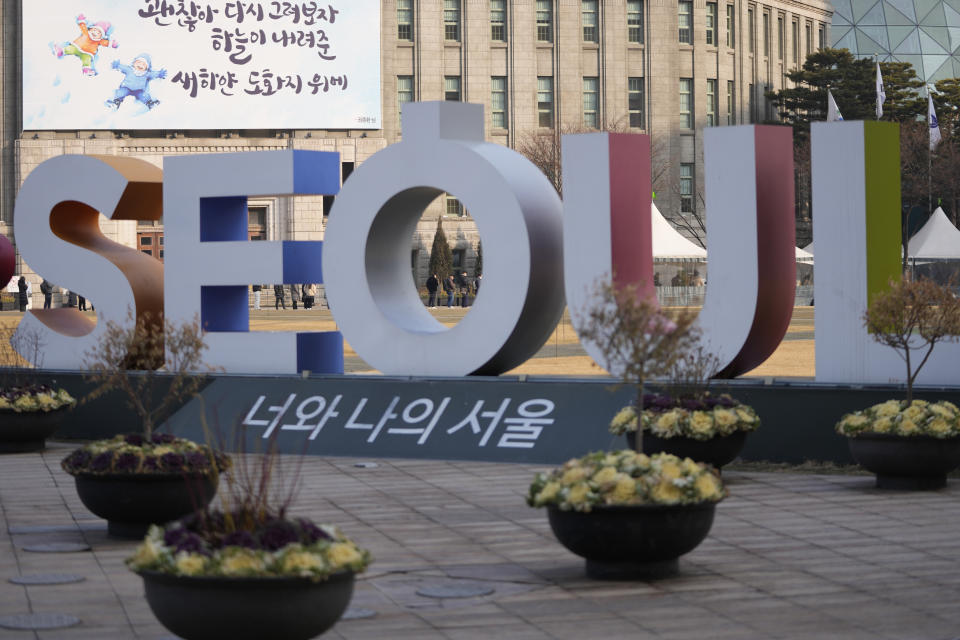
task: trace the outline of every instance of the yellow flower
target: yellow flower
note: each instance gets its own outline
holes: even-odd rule
[[[736,410],[736,414],[740,421],[750,424],[754,423],[756,419],[756,415],[750,411],[743,408],[739,408]]]
[[[929,410],[934,414],[940,417],[950,420],[957,418],[955,411],[945,405],[950,404],[945,402],[939,402],[929,406]]]
[[[4,397],[0,397],[0,409],[8,409],[12,408],[12,404],[5,398]]]
[[[694,411],[690,423],[692,429],[695,433],[702,434],[709,433],[713,427],[713,418],[711,413],[702,411]]]
[[[177,553],[175,564],[178,574],[190,576],[202,573],[206,564],[206,558],[198,554],[183,552]]]
[[[919,428],[916,423],[911,420],[904,418],[901,422],[898,429],[899,433],[903,435],[911,435],[917,432]]]
[[[153,455],[159,457],[168,453],[173,453],[174,451],[172,447],[166,446],[158,446],[153,449]]]
[[[41,393],[36,396],[36,400],[39,407],[45,411],[48,411],[57,408],[58,404],[54,397],[50,395],[45,393]]]
[[[727,427],[731,426],[737,422],[737,415],[732,411],[728,409],[716,408],[714,410],[714,417],[718,426],[723,427]]]
[[[857,414],[850,414],[843,419],[843,425],[848,428],[855,428],[865,426],[870,420],[865,416]]]
[[[675,411],[671,411],[661,415],[656,421],[655,426],[661,431],[668,432],[675,427],[678,419],[678,413]]]
[[[900,402],[896,400],[891,400],[874,406],[875,414],[879,417],[892,417],[896,415],[900,412]]]
[[[57,398],[61,403],[66,404],[75,404],[76,400],[64,389],[62,388],[57,391]]]
[[[682,474],[682,470],[680,466],[676,461],[668,459],[662,462],[661,469],[661,476],[666,480],[673,480],[679,478]]]
[[[723,494],[722,485],[719,479],[711,473],[705,473],[696,479],[695,487],[700,497],[706,500],[718,500]]]
[[[336,570],[355,563],[362,560],[362,556],[353,544],[349,542],[339,542],[331,545],[327,550],[327,558],[332,568]]]
[[[221,563],[221,570],[226,575],[242,575],[261,572],[264,571],[264,564],[262,559],[252,551],[245,549],[237,549],[225,557]]]
[[[950,430],[950,426],[948,422],[941,417],[937,417],[932,420],[928,425],[929,429],[932,433],[941,434],[948,432]]]
[[[13,407],[15,411],[33,411],[36,407],[34,398],[28,395],[23,395],[14,400]]]
[[[697,473],[701,471],[701,465],[695,461],[688,457],[683,460],[682,465],[683,471],[689,474],[693,474]]]
[[[535,504],[539,506],[554,501],[561,487],[560,483],[554,481],[552,482],[548,482],[543,488],[535,497]]]
[[[875,420],[872,425],[871,430],[877,433],[886,433],[890,431],[892,427],[892,422],[891,418],[887,417],[882,417]]]
[[[586,477],[586,470],[582,467],[577,466],[567,470],[562,476],[560,481],[563,486],[570,486],[582,480]]]
[[[941,401],[936,403],[945,407],[951,411],[955,414],[960,413],[960,409],[955,404],[948,401]]]
[[[915,422],[923,418],[926,412],[924,406],[917,404],[921,401],[914,401],[908,408],[903,411],[903,414],[905,418]]]
[[[663,480],[654,487],[651,494],[655,502],[662,504],[674,504],[680,501],[682,494],[679,488],[671,482],[667,480]]]
[[[158,561],[160,557],[158,546],[151,538],[146,538],[142,544],[138,546],[134,554],[129,561],[134,568],[148,568]]]
[[[599,485],[602,485],[612,481],[616,478],[617,474],[616,468],[612,466],[606,466],[592,476],[592,481]]]
[[[616,432],[621,433],[628,430],[632,431],[637,429],[637,416],[633,407],[627,406],[620,410],[615,416],[611,422],[610,427]]]
[[[304,551],[293,551],[285,555],[282,562],[282,572],[287,573],[307,574],[314,571],[323,570],[325,565],[323,558],[317,554]]]
[[[571,504],[576,505],[584,504],[585,503],[589,493],[589,486],[583,482],[574,486],[570,491],[568,496],[568,500]]]
[[[619,474],[614,488],[611,493],[612,503],[624,503],[630,501],[636,494],[636,481],[628,475],[624,474]]]

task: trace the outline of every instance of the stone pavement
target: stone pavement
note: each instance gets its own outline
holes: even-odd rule
[[[928,493],[878,492],[869,477],[743,472],[726,472],[731,496],[719,505],[712,533],[700,547],[681,559],[681,575],[654,582],[598,582],[585,579],[582,561],[562,548],[551,535],[544,511],[526,508],[522,497],[536,467],[503,464],[392,460],[357,467],[358,459],[306,458],[296,512],[337,525],[376,556],[373,566],[358,582],[351,611],[376,615],[342,620],[324,637],[350,639],[504,639],[735,638],[950,639],[960,637],[960,483],[952,479],[947,489]],[[122,565],[136,543],[108,539],[104,522],[88,514],[77,499],[71,478],[58,469],[69,445],[53,444],[43,453],[0,456],[0,616],[37,612],[72,614],[82,621],[71,628],[37,632],[0,629],[0,638],[87,639],[173,638],[154,619],[142,595],[141,580]],[[7,581],[17,575],[55,573],[82,574],[86,581],[59,586],[18,586]],[[450,586],[492,588],[490,595],[450,599],[426,598],[417,591]],[[91,550],[60,553],[31,553],[23,547],[44,542],[86,542]],[[40,526],[53,527],[53,532],[30,533]]]

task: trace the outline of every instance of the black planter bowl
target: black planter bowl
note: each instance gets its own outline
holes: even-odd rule
[[[876,487],[880,489],[905,490],[932,490],[946,487],[946,474],[960,466],[960,437],[943,439],[921,436],[901,436],[885,434],[862,434],[848,438],[849,449],[856,462],[876,475]]]
[[[549,522],[555,536],[568,550],[586,559],[586,572],[588,577],[599,579],[654,579],[677,574],[679,566],[678,557],[694,549],[705,539],[713,523],[716,502],[705,502],[692,505],[646,505],[611,507],[594,507],[591,512],[564,511],[554,506],[548,506]]]
[[[324,633],[338,621],[350,602],[354,585],[354,574],[348,571],[335,574],[324,581],[314,582],[307,578],[199,577],[179,576],[150,571],[141,571],[148,603],[159,622],[171,632],[186,640],[306,640]]]
[[[38,451],[43,450],[45,446],[45,439],[54,434],[63,416],[69,411],[71,407],[66,406],[50,411],[17,412],[10,410],[0,410],[0,453],[18,453]]]
[[[692,438],[681,436],[666,438],[659,437],[645,431],[643,435],[643,452],[648,454],[660,452],[664,452],[683,458],[689,457],[695,461],[709,464],[718,469],[731,462],[738,456],[744,445],[749,432],[745,431],[737,431],[729,435],[716,437],[706,440],[697,440]],[[626,432],[629,447],[636,450],[636,432]]]
[[[106,475],[80,474],[74,476],[78,495],[85,506],[94,514],[108,521],[108,532],[111,536],[130,539],[144,538],[151,524],[161,524],[181,518],[208,504],[217,492],[218,476],[211,474],[110,474]]]

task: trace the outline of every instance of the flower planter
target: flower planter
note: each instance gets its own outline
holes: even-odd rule
[[[659,452],[666,452],[681,458],[690,458],[698,462],[710,464],[718,469],[731,462],[738,456],[744,445],[748,435],[748,431],[740,431],[724,436],[719,436],[706,440],[700,440],[683,436],[677,436],[669,438],[659,437],[647,432],[643,433],[643,452],[649,454]],[[627,432],[628,445],[636,450],[636,432]]]
[[[0,453],[19,453],[43,450],[45,446],[45,439],[51,436],[56,430],[62,418],[71,407],[64,407],[49,411],[31,411],[17,412],[10,410],[0,410]]]
[[[586,572],[589,577],[599,579],[653,579],[676,574],[679,568],[678,557],[694,549],[703,541],[712,526],[716,502],[705,502],[691,505],[651,505],[594,507],[590,512],[564,511],[553,505],[548,506],[549,521],[555,537],[570,551],[586,559]]]
[[[104,474],[81,473],[74,476],[79,497],[85,506],[96,515],[108,521],[108,533],[112,536],[130,539],[143,538],[151,524],[160,524],[177,519],[207,505],[217,492],[218,476],[213,474]]]
[[[308,578],[207,577],[179,576],[153,571],[137,571],[144,581],[146,596],[149,606],[161,624],[174,634],[187,640],[307,640],[325,632],[337,622],[349,604],[354,587],[354,573],[347,571],[331,575],[328,579],[316,582]]]
[[[930,490],[946,487],[946,474],[960,466],[960,437],[940,438],[921,436],[905,436],[869,433],[862,433],[854,437],[849,437],[848,442],[851,454],[859,464],[876,475],[876,487],[882,489],[905,490]]]

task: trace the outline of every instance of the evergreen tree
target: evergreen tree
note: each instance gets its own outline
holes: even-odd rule
[[[482,241],[479,241],[477,248],[477,253],[475,269],[475,276],[482,274],[483,270],[483,262]]]
[[[452,252],[446,238],[442,225],[442,216],[438,218],[438,222],[431,250],[429,265],[429,274],[436,274],[442,283],[451,273],[452,267]]]

